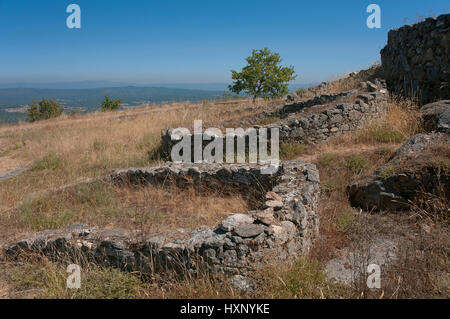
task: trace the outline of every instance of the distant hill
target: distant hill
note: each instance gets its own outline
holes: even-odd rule
[[[153,103],[183,101],[187,101],[196,102],[205,99],[215,99],[223,94],[223,91],[182,89],[178,88],[150,87],[144,87],[129,86],[125,87],[113,87],[89,89],[52,89],[30,88],[8,88],[0,89],[0,122],[14,122],[20,119],[24,119],[27,116],[22,112],[11,112],[11,108],[17,108],[29,104],[33,99],[52,98],[56,100],[67,108],[82,108],[87,111],[93,111],[99,109],[102,101],[106,95],[115,99],[121,99],[122,106],[137,106],[146,103]],[[9,112],[5,111],[9,108]]]

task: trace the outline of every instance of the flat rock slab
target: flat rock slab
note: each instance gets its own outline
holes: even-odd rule
[[[253,224],[254,220],[250,215],[246,214],[235,214],[233,215],[228,217],[219,224],[220,229],[226,232],[232,231],[237,227],[247,224]]]
[[[367,244],[357,250],[359,251],[348,251],[345,257],[332,259],[325,265],[325,272],[328,278],[333,279],[338,282],[343,283],[347,285],[351,285],[362,277],[366,276],[367,269],[363,269],[372,263],[382,267],[394,261],[397,257],[397,243],[389,239],[383,238],[380,235],[373,243]],[[366,251],[370,251],[370,256],[366,255]]]
[[[246,224],[248,225],[244,225],[236,227],[233,232],[236,235],[243,238],[250,238],[255,237],[264,232],[264,227],[260,225],[256,224]]]

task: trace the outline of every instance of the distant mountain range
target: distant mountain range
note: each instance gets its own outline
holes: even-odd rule
[[[24,88],[47,89],[91,89],[104,88],[127,87],[131,86],[140,87],[176,88],[182,89],[224,91],[228,89],[229,83],[222,82],[208,83],[146,83],[148,84],[125,82],[101,81],[74,81],[70,82],[56,82],[42,83],[28,82],[6,83],[0,83],[0,89],[5,88]],[[300,88],[305,88],[319,84],[317,83],[305,83],[301,84],[296,83],[288,85],[291,91]]]
[[[122,82],[105,81],[99,80],[101,81],[83,81],[61,82],[52,82],[44,83],[28,82],[6,83],[0,83],[0,88],[24,88],[47,89],[93,89],[104,88],[127,87],[133,86],[136,87],[147,87],[170,88],[201,90],[211,90],[222,91],[227,89],[228,83],[144,83]]]

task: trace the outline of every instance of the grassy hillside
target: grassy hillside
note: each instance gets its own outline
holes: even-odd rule
[[[449,242],[436,223],[421,219],[414,214],[402,216],[385,214],[381,215],[364,214],[351,207],[345,189],[352,181],[372,172],[389,158],[402,142],[420,130],[420,120],[413,104],[403,101],[390,103],[386,117],[377,119],[362,129],[315,146],[292,143],[282,145],[280,152],[282,159],[301,159],[316,164],[320,171],[321,187],[319,214],[321,235],[310,255],[304,256],[292,264],[284,263],[264,266],[252,276],[258,287],[252,295],[233,290],[225,277],[203,273],[180,280],[156,276],[145,282],[134,274],[91,266],[84,270],[85,282],[83,289],[74,292],[65,289],[65,267],[35,255],[25,263],[17,262],[0,264],[0,296],[15,297],[100,298],[110,297],[131,298],[241,298],[245,297],[268,298],[339,298],[343,297],[404,298],[446,295],[442,280],[431,276],[442,274],[448,262],[448,253],[440,247]],[[101,226],[119,225],[136,229],[145,226],[196,227],[203,224],[214,224],[224,212],[237,212],[248,209],[240,197],[223,198],[219,190],[211,196],[153,188],[142,190],[131,189],[119,190],[103,185],[65,187],[103,175],[114,168],[138,167],[157,164],[161,130],[167,127],[190,127],[196,119],[203,119],[206,126],[218,126],[225,121],[234,121],[285,104],[282,100],[268,101],[258,100],[255,107],[247,99],[226,102],[180,103],[103,113],[99,112],[58,118],[39,122],[0,126],[0,173],[22,167],[31,169],[11,179],[0,181],[0,241],[16,238],[34,231],[85,222]],[[421,261],[410,255],[400,258],[393,266],[393,276],[383,275],[383,291],[369,291],[363,287],[343,287],[327,280],[323,270],[325,263],[339,255],[343,248],[366,239],[369,233],[381,234],[398,232],[400,237],[414,233],[414,227],[421,227],[424,222],[430,223],[428,235],[418,236],[421,242],[414,242],[408,251],[423,251]],[[392,132],[400,132],[402,139],[393,141],[390,137]],[[431,278],[426,283],[422,278]]]

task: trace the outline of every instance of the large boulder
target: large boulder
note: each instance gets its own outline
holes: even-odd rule
[[[425,127],[427,131],[435,131],[450,134],[450,100],[443,100],[437,102],[425,105],[422,109],[424,122]]]
[[[413,201],[424,194],[431,193],[450,197],[450,174],[449,170],[450,150],[450,135],[442,133],[418,134],[406,142],[390,159],[386,164],[377,170],[374,174],[348,187],[349,198],[352,205],[368,210],[402,210],[409,209]]]

